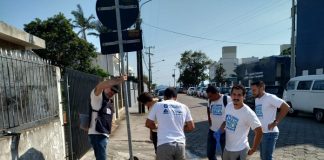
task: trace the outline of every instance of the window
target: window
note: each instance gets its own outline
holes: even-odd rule
[[[287,90],[294,90],[295,89],[295,85],[296,81],[289,81],[287,84]]]
[[[312,82],[313,81],[301,81],[298,83],[297,90],[309,90],[311,86]]]
[[[316,80],[314,83],[312,90],[324,90],[324,80]]]

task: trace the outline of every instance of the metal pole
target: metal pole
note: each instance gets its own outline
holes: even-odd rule
[[[122,76],[125,72],[124,67],[124,56],[123,43],[122,36],[121,23],[119,5],[119,0],[115,0],[116,12],[117,30],[118,34],[119,48],[120,54]],[[125,110],[127,125],[128,140],[129,148],[130,160],[134,160],[133,156],[132,147],[132,142],[130,126],[129,113],[128,99],[127,92],[127,83],[123,81],[123,85],[126,87],[123,87],[123,93],[125,93],[127,94],[124,94],[124,98]]]
[[[174,73],[173,72],[174,83],[174,87],[176,87],[175,72],[175,69],[173,69]]]
[[[151,59],[151,55],[153,55],[150,50],[152,48],[154,48],[154,46],[151,46],[147,47],[149,51],[148,51],[147,55],[148,53],[149,59],[149,78],[148,76],[149,80],[148,88],[150,93],[151,93],[151,89],[152,77],[152,71],[151,70],[152,66]]]
[[[151,57],[150,48],[152,47],[149,47],[149,54],[148,52],[149,58],[149,86],[148,84],[149,88],[148,86],[149,90],[150,94],[151,92],[151,88],[152,78],[152,74],[151,69],[152,71],[151,67],[152,69]]]
[[[296,76],[296,69],[295,60],[296,56],[295,51],[295,23],[296,9],[295,0],[292,0],[291,16],[292,18],[292,24],[291,41],[291,57],[290,74],[290,78],[292,78]]]
[[[144,92],[143,74],[143,69],[142,50],[138,50],[136,56],[137,54],[137,66],[138,88],[138,95],[139,95]],[[137,29],[135,30],[141,30],[141,18],[140,13],[141,11],[139,10],[138,18],[137,19],[135,28]],[[138,103],[138,112],[141,113],[145,113],[145,108],[144,104],[140,103]]]
[[[65,94],[66,98],[66,102],[65,102],[67,107],[67,111],[69,132],[69,159],[73,159],[72,160],[74,159],[73,140],[72,131],[71,116],[71,112],[70,109],[71,111],[69,92],[69,79],[68,74],[65,74],[65,87],[66,91]]]

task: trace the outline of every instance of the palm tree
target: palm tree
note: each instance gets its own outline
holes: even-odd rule
[[[98,19],[96,22],[95,20],[95,28],[93,28],[97,31],[96,32],[92,32],[88,33],[88,35],[92,35],[98,37],[99,37],[100,33],[106,33],[111,31],[111,30],[106,28]]]
[[[73,20],[74,25],[73,26],[73,27],[78,28],[80,28],[80,31],[76,34],[82,34],[81,38],[84,38],[82,39],[87,40],[86,37],[86,31],[89,30],[94,29],[95,27],[95,21],[92,20],[96,18],[91,14],[90,17],[86,18],[84,15],[83,11],[79,3],[78,5],[77,5],[77,9],[76,11],[72,11],[71,13],[75,18],[75,20]]]

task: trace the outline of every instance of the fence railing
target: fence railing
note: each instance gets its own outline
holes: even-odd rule
[[[33,126],[36,122],[53,117],[58,116],[58,98],[56,77],[55,66],[50,65],[49,61],[40,58],[31,51],[23,50],[8,50],[0,48],[0,130],[6,130],[21,126],[25,127],[29,125]]]
[[[101,79],[101,78],[97,76],[66,68],[64,75],[64,85],[63,89],[65,93],[64,110],[67,114],[68,123],[65,126],[65,136],[68,160],[72,160],[79,159],[90,149],[90,145],[88,141],[88,133],[83,130],[79,128],[79,113],[85,114],[89,114],[90,93],[95,87]]]

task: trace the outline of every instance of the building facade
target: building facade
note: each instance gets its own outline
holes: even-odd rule
[[[266,57],[259,60],[261,61],[246,64],[242,64],[238,66],[237,66],[236,70],[237,76],[239,82],[246,86],[249,86],[252,81],[260,80],[264,81],[266,85],[279,85],[283,86],[286,84],[290,77],[289,78],[290,66],[290,57],[288,56],[269,56],[271,57]]]
[[[305,75],[323,74],[324,63],[324,17],[323,19],[324,11],[324,0],[297,0],[297,16],[296,39],[296,76]]]

